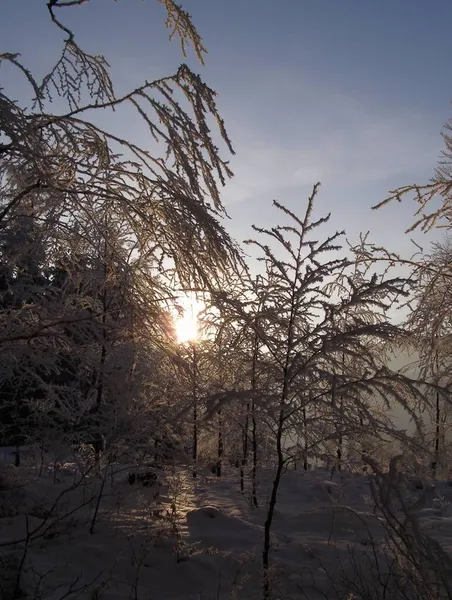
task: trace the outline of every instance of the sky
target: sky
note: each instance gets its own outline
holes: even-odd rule
[[[179,0],[191,14],[208,50],[204,69],[190,53],[186,61],[219,93],[218,103],[237,154],[230,160],[235,177],[222,193],[230,218],[225,226],[238,241],[251,236],[250,225],[274,226],[278,215],[271,203],[274,197],[294,211],[302,211],[313,183],[322,182],[316,214],[332,213],[330,228],[347,230],[348,238],[356,240],[360,231],[372,230],[372,240],[401,252],[410,248],[409,238],[402,234],[412,221],[413,205],[408,202],[372,212],[371,206],[386,197],[388,190],[405,184],[429,180],[442,146],[441,127],[452,114],[450,103],[452,96],[450,73],[452,2],[445,0]],[[118,92],[124,92],[148,80],[172,73],[183,60],[177,42],[169,42],[164,23],[164,9],[154,0],[91,0],[83,6],[61,10],[59,16],[73,28],[82,47],[93,53],[102,53],[111,64]],[[0,52],[20,52],[26,65],[43,75],[61,46],[61,32],[51,25],[44,0],[1,0]],[[147,143],[142,130],[133,123],[122,122],[118,125],[132,140]],[[0,81],[6,81],[20,98],[21,86],[3,69]]]

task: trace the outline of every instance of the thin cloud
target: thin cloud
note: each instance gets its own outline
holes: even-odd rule
[[[279,99],[289,98],[272,118],[268,113],[271,106],[278,106],[276,98],[268,97],[256,103],[253,113],[245,101],[243,111],[228,115],[227,122],[235,124],[231,131],[238,157],[231,163],[236,176],[225,190],[224,199],[227,204],[241,202],[264,194],[268,197],[285,190],[312,184],[319,181],[348,189],[365,185],[382,183],[397,176],[403,179],[422,172],[432,172],[441,144],[438,133],[427,116],[412,113],[392,114],[377,113],[372,106],[343,95],[329,93],[319,88],[315,94],[312,86],[302,87],[290,81],[287,90],[279,79],[277,87]],[[302,94],[304,87],[311,91]],[[257,99],[260,93],[258,88],[255,92]]]

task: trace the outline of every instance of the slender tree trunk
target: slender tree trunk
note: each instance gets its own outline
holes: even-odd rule
[[[195,479],[197,476],[197,466],[198,444],[198,393],[197,386],[198,388],[197,375],[197,354],[196,347],[195,343],[192,344],[193,356],[193,385],[192,392],[193,414],[193,445],[192,449],[193,469],[192,475]]]
[[[244,426],[243,433],[242,456],[240,470],[240,488],[243,493],[244,490],[244,475],[245,469],[247,465],[248,459],[248,449],[249,427],[250,407],[250,403],[247,401],[246,410],[245,422]]]
[[[106,359],[106,350],[105,337],[103,340],[101,351],[100,361],[99,378],[97,386],[96,401],[96,408],[95,412],[98,416],[102,404],[103,390],[103,379],[104,367]],[[100,460],[100,456],[103,446],[103,439],[99,429],[101,423],[97,423],[92,445],[95,453],[95,461],[98,466]]]
[[[251,410],[252,432],[251,430],[252,438],[252,451],[253,455],[252,474],[252,490],[251,497],[252,505],[256,508],[258,508],[257,487],[257,445],[257,426],[255,412],[255,405],[253,400],[251,404]]]
[[[269,557],[271,545],[271,529],[274,517],[278,490],[282,477],[284,465],[284,458],[282,444],[285,414],[285,408],[289,391],[289,375],[295,313],[295,282],[292,291],[290,314],[287,335],[287,344],[283,372],[283,382],[279,406],[279,410],[278,423],[276,437],[277,463],[277,467],[272,487],[267,517],[264,526],[263,568],[263,596],[264,600],[268,600],[270,596],[269,565]]]
[[[434,460],[432,464],[432,474],[433,478],[436,478],[438,468],[439,452],[440,445],[441,423],[440,395],[438,391],[436,394],[436,404],[435,427],[435,431],[434,454]]]
[[[339,432],[338,446],[337,453],[337,469],[339,472],[342,470],[342,466],[343,446],[343,437],[341,432]]]
[[[364,440],[365,440],[364,420],[362,415],[361,413],[359,417],[361,440],[361,457],[369,455],[368,454],[368,450],[367,445]],[[362,465],[362,470],[364,473],[367,472],[367,468],[368,468],[367,464],[363,462]]]
[[[218,411],[218,449],[217,460],[216,473],[217,477],[221,477],[222,473],[222,466],[223,446],[222,425],[222,421],[221,408]]]
[[[304,438],[304,446],[303,467],[304,471],[308,471],[308,450],[307,429],[307,422],[306,409],[307,408],[303,407],[302,415],[303,415]]]
[[[284,463],[284,459],[282,447],[282,441],[284,418],[284,408],[286,397],[287,384],[284,380],[284,387],[280,404],[280,411],[279,416],[276,442],[277,456],[277,466],[271,492],[267,516],[264,526],[263,566],[264,581],[263,586],[263,598],[267,600],[270,596],[269,565],[269,557],[271,546],[271,530],[274,517],[278,491],[283,472]]]
[[[95,463],[97,467],[100,465],[100,460],[101,452],[104,448],[104,442],[100,431],[99,414],[102,405],[104,381],[104,369],[107,355],[106,324],[107,300],[106,280],[107,276],[107,268],[106,259],[105,257],[104,274],[104,279],[102,299],[102,307],[103,311],[101,319],[102,327],[102,340],[97,383],[95,413],[97,416],[96,430],[94,433],[92,445],[95,453]]]
[[[432,474],[433,478],[436,478],[438,470],[439,450],[440,446],[441,428],[441,418],[440,395],[438,391],[436,393],[435,430],[434,455],[434,460],[432,464]],[[438,351],[436,351],[435,355],[436,375],[438,377],[439,367],[439,360]]]
[[[278,456],[278,463],[274,481],[273,482],[268,511],[266,520],[264,526],[264,537],[263,560],[264,581],[263,588],[263,593],[264,599],[268,599],[270,595],[269,566],[269,557],[271,545],[271,530],[276,504],[277,494],[282,477],[283,467],[283,460]]]
[[[336,451],[336,460],[333,466],[331,474],[331,479],[336,471],[342,471],[343,441],[342,429],[343,423],[343,399],[340,395],[339,400],[338,412],[339,410],[338,419],[337,431],[338,435],[338,445]],[[332,404],[334,408],[336,405],[336,396],[337,376],[333,373],[332,390]]]
[[[257,429],[255,409],[255,402],[253,397],[251,404],[251,423],[252,445],[252,477],[251,504],[256,508],[258,507],[257,490]],[[251,388],[253,393],[255,393],[257,389],[257,364],[259,349],[259,337],[256,330],[254,334],[253,345],[252,370],[251,375]]]
[[[342,471],[343,446],[343,436],[342,432],[343,422],[343,398],[344,397],[340,396],[339,401],[339,435],[338,439],[337,458],[337,467],[338,473]]]
[[[333,410],[335,410],[336,406],[336,375],[334,372],[332,378],[331,400]],[[337,462],[333,460],[332,463],[331,473],[330,476],[330,480],[332,480],[337,467]],[[336,430],[337,432],[337,427]]]
[[[337,454],[337,470],[340,472],[342,469],[343,447],[343,436],[342,432],[343,424],[343,398],[342,394],[339,398],[339,432]],[[345,356],[342,352],[342,378],[344,377],[345,365]],[[343,383],[343,379],[341,379],[341,383]]]
[[[106,334],[104,328],[103,335],[102,344],[100,358],[99,369],[99,373],[97,386],[96,397],[96,413],[100,410],[102,404],[103,390],[103,383],[104,367],[106,359]],[[105,326],[105,315],[102,315],[102,322]]]
[[[93,412],[96,416],[95,429],[92,444],[95,454],[95,461],[96,469],[98,469],[100,464],[100,457],[101,453],[104,448],[104,440],[100,430],[99,415],[103,401],[104,373],[107,354],[106,314],[108,309],[107,288],[106,284],[108,276],[108,251],[107,242],[105,238],[103,253],[103,273],[102,304],[102,314],[101,318],[102,330],[102,339],[98,373],[96,385],[96,404]]]

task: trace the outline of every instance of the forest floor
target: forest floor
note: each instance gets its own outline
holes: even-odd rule
[[[222,478],[201,471],[195,481],[184,468],[160,474],[160,485],[128,485],[129,464],[106,469],[103,477],[89,475],[81,479],[74,464],[68,463],[55,474],[54,469],[33,463],[16,468],[3,462],[0,472],[0,600],[18,597],[55,600],[82,598],[113,600],[214,600],[240,598],[253,599],[262,597],[260,579],[264,525],[272,473],[261,474],[259,486],[259,509],[251,506],[248,492],[240,493],[238,469],[229,469]],[[375,578],[375,565],[384,555],[385,536],[381,521],[375,514],[367,476],[347,472],[337,473],[331,480],[328,471],[319,469],[310,472],[290,471],[285,473],[278,498],[273,531],[271,560],[273,565],[271,575],[272,598],[288,599],[347,598],[359,578],[361,586],[371,585]],[[433,499],[416,508],[423,524],[446,552],[452,551],[452,485],[438,482]],[[422,493],[414,484],[411,494],[413,505]]]

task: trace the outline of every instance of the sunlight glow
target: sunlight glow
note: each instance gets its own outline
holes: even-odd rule
[[[176,331],[177,337],[180,343],[185,343],[196,340],[198,332],[197,319],[190,316],[185,316],[176,320]]]
[[[182,343],[194,342],[199,337],[198,324],[198,315],[204,308],[204,303],[199,302],[195,297],[188,296],[182,300],[183,315],[175,319],[175,324],[176,334],[179,342]]]

